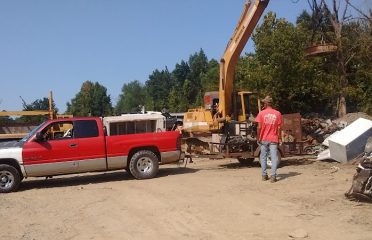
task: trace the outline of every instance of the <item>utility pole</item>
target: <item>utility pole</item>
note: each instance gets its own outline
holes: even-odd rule
[[[53,103],[53,96],[52,91],[49,91],[49,115],[50,119],[54,119]]]

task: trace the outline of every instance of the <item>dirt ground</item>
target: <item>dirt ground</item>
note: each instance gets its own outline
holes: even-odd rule
[[[372,240],[372,204],[348,201],[343,195],[350,186],[356,165],[348,164],[344,165],[333,162],[320,162],[309,159],[290,158],[282,161],[283,167],[278,170],[279,181],[275,183],[261,182],[260,167],[256,161],[251,167],[243,167],[234,159],[213,160],[196,159],[184,169],[184,164],[161,166],[158,178],[147,180],[134,180],[122,171],[58,177],[46,180],[40,178],[28,179],[22,183],[21,189],[14,193],[0,195],[0,235],[1,239],[20,239],[24,240],[41,239],[169,239],[235,239],[304,239]]]

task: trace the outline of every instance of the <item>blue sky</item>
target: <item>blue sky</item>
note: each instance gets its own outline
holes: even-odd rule
[[[203,49],[208,57],[216,59],[220,58],[242,12],[245,0],[89,0],[0,0],[0,110],[15,111],[22,111],[21,95],[28,104],[39,98],[47,97],[49,90],[53,91],[55,102],[61,113],[66,110],[66,102],[70,101],[80,89],[82,83],[87,80],[96,81],[105,86],[115,105],[124,83],[136,80],[144,83],[154,69],[163,69],[167,66],[171,72],[174,68],[175,64],[188,59],[191,54]],[[302,10],[308,8],[306,0],[272,0],[264,14],[271,10],[276,12],[278,17],[283,17],[293,23]],[[251,41],[247,46],[245,52],[254,50]]]

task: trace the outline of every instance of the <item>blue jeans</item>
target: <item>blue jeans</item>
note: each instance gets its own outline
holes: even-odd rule
[[[263,176],[267,175],[267,158],[270,151],[270,153],[272,163],[271,170],[271,176],[276,176],[277,164],[278,157],[277,154],[278,144],[273,142],[269,142],[263,141],[259,143],[261,152],[260,153],[260,161],[261,165],[262,175]]]

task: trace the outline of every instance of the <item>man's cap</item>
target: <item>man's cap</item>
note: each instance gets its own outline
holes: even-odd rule
[[[267,103],[272,103],[273,101],[272,97],[268,96],[266,96],[263,100],[262,98],[262,102]]]

